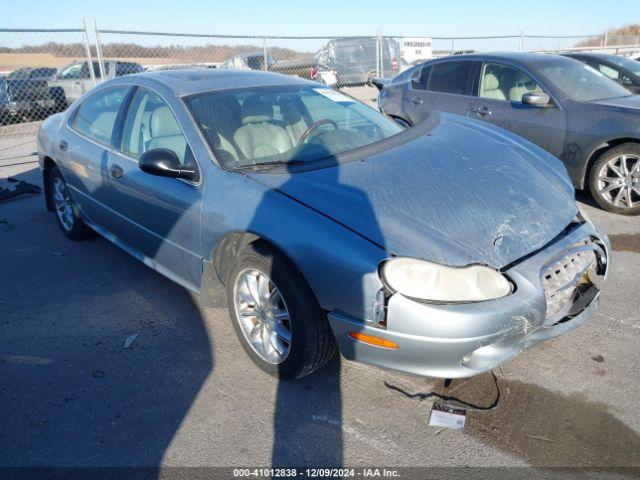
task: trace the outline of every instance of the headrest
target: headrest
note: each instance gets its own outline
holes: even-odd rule
[[[193,105],[195,111],[202,123],[212,128],[227,124],[231,124],[237,127],[240,123],[241,113],[241,108],[237,99],[233,96],[229,96],[220,94],[210,99],[206,97],[202,99],[196,99]]]
[[[499,81],[497,77],[493,74],[489,73],[490,74],[485,74],[483,82],[483,89],[484,91],[495,90],[499,88]]]
[[[265,102],[257,95],[248,97],[243,103],[242,108],[242,124],[260,123],[272,120],[273,116],[273,105]]]
[[[162,106],[157,108],[152,112],[150,120],[150,132],[152,137],[161,137],[181,135],[182,133],[178,124],[172,113],[171,109],[167,106]]]
[[[529,90],[535,90],[535,85],[533,81],[527,76],[523,74],[519,73],[514,77],[514,81],[513,82],[516,88],[525,88]]]
[[[280,108],[282,116],[284,123],[289,125],[294,124],[300,121],[302,117],[301,113],[295,102],[290,99],[283,99],[280,103]]]

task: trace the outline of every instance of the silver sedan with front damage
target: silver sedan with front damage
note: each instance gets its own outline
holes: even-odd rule
[[[564,165],[543,150],[499,128],[460,117],[434,113],[420,125],[408,131],[372,109],[332,89],[304,80],[265,72],[213,70],[178,70],[143,74],[107,81],[83,96],[65,112],[46,119],[38,135],[38,151],[45,184],[47,208],[54,213],[62,232],[75,241],[95,231],[165,276],[202,296],[203,305],[227,303],[238,337],[249,356],[264,370],[283,379],[299,378],[323,366],[339,348],[346,358],[412,373],[447,378],[471,376],[493,368],[529,346],[571,330],[593,316],[598,304],[599,284],[609,268],[608,238],[579,210]]]

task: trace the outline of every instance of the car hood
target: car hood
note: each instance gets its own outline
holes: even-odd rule
[[[615,107],[623,108],[627,109],[640,110],[640,95],[629,95],[631,96],[595,101],[591,103],[599,105]]]
[[[392,140],[392,145],[355,161],[340,163],[340,158],[330,167],[295,173],[250,173],[249,177],[267,187],[278,191],[339,223],[394,255],[415,257],[454,266],[478,263],[501,268],[542,247],[563,231],[578,213],[572,187],[562,163],[528,143],[515,143],[511,134],[479,122],[446,115],[438,115],[428,130],[420,135],[407,131],[382,143]],[[403,142],[405,134],[415,138]]]

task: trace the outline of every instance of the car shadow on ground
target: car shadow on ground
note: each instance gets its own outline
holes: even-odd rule
[[[600,209],[599,205],[595,201],[588,190],[576,190],[575,195],[576,201],[594,208]]]
[[[342,402],[340,384],[340,354],[336,354],[328,365],[313,375],[296,381],[278,383],[273,422],[273,440],[271,464],[275,468],[288,466],[293,467],[311,466],[334,467],[342,467],[343,460]]]
[[[552,391],[541,386],[511,379],[499,378],[501,397],[499,405],[492,411],[469,411],[465,432],[477,438],[484,444],[521,457],[530,465],[536,467],[573,467],[596,468],[637,467],[640,463],[640,435],[621,421],[610,411],[611,407],[603,403],[588,400],[585,395],[575,392],[565,394]],[[489,404],[495,395],[495,388],[489,374],[485,374],[466,380],[455,380],[447,393],[478,404]]]
[[[298,466],[342,467],[344,459],[344,450],[340,364],[340,353],[336,350],[332,359],[325,367],[309,376],[298,380],[278,382],[273,420],[273,442],[271,463],[273,467]],[[311,158],[319,158],[319,169],[311,173],[322,176],[318,181],[347,193],[343,198],[349,198],[352,205],[357,205],[359,218],[364,218],[374,231],[380,229],[376,215],[367,193],[343,180],[341,165],[337,158],[320,143],[314,145],[310,142],[299,151],[300,158],[304,158],[306,149]],[[258,224],[265,219],[282,213],[272,211],[270,197],[283,195],[279,192],[295,191],[309,187],[303,174],[296,174],[296,168],[294,163],[288,167],[291,174],[277,190],[267,190],[247,230],[254,231],[253,224]],[[366,296],[363,290],[362,279],[349,286],[348,297],[353,299],[352,306],[354,312],[362,318],[368,307],[365,303]],[[280,268],[273,262],[271,272],[266,272],[271,279]],[[315,232],[311,231],[307,243],[313,245]],[[295,339],[295,329],[304,325],[292,323],[291,328]],[[326,312],[322,312],[323,320],[328,323]],[[274,262],[283,257],[274,254]],[[376,239],[383,234],[372,233]],[[305,409],[298,409],[303,404]]]
[[[0,378],[9,380],[0,384],[0,407],[4,424],[0,432],[0,466],[119,467],[146,467],[149,478],[157,475],[166,451],[213,367],[213,354],[201,311],[190,293],[156,273],[103,239],[96,237],[83,242],[70,241],[57,228],[53,215],[45,211],[43,196],[21,197],[2,205],[2,218],[13,227],[0,232],[0,249],[3,253],[3,264],[0,270],[0,305],[3,333],[0,339]],[[17,178],[34,178],[31,171]]]

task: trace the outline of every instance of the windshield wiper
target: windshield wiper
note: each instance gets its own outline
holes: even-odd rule
[[[277,160],[264,162],[237,167],[233,170],[239,171],[248,170],[252,170],[271,167],[274,166],[284,166],[305,164],[309,162],[301,160],[297,160],[293,159],[291,160]]]

